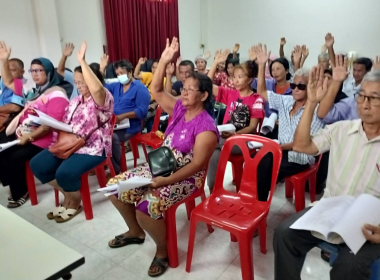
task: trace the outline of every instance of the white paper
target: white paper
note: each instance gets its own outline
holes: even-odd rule
[[[164,121],[168,119],[169,117],[169,115],[163,115],[165,116],[160,116],[160,121]]]
[[[232,124],[224,124],[226,125],[221,125],[217,126],[217,127],[219,131],[219,133],[226,132],[230,132],[232,133],[236,131],[236,127]]]
[[[117,190],[119,186],[117,185],[119,184],[112,184],[114,185],[106,186],[107,187],[97,189],[97,191],[101,192],[105,192]]]
[[[45,125],[50,127],[54,129],[71,133],[72,131],[72,127],[69,125],[59,121],[47,115],[40,111],[36,110],[35,110],[39,117],[39,120],[42,125]]]
[[[254,141],[250,141],[249,143],[248,141],[248,148],[251,149],[258,149],[262,147],[263,145],[262,143]],[[272,141],[276,142],[278,145],[279,143],[279,142],[277,139]]]
[[[16,140],[2,144],[0,144],[0,152],[1,152],[7,149],[20,143],[20,140]]]
[[[35,124],[39,125],[41,124],[38,116],[30,115],[28,115],[28,118]]]
[[[119,188],[119,193],[140,187],[146,186],[152,183],[152,179],[146,178],[144,178],[136,176],[137,177],[133,177],[125,181],[120,181],[118,182]]]
[[[129,119],[125,119],[123,120],[118,124],[115,125],[114,130],[118,130],[125,129],[130,127],[130,123]]]
[[[275,127],[275,123],[278,117],[276,113],[272,113],[268,118],[266,117],[264,118],[261,130],[261,133],[265,135],[273,131],[274,127]]]

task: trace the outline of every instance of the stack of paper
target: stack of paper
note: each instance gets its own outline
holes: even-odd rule
[[[221,125],[217,126],[217,127],[219,131],[219,133],[226,132],[230,132],[232,133],[236,131],[236,127],[232,124],[224,124],[226,125]]]
[[[118,183],[113,185],[107,186],[108,187],[98,189],[97,191],[101,192],[105,192],[104,196],[108,196],[124,192],[124,191],[128,191],[136,188],[150,185],[152,182],[152,180],[148,178],[144,178],[136,176],[129,179],[125,181],[118,181]]]
[[[41,125],[45,125],[57,130],[63,131],[71,133],[72,131],[72,127],[69,125],[65,123],[58,121],[42,112],[37,110],[35,110],[38,115],[38,121],[36,118],[35,120],[39,122]]]
[[[262,143],[254,141],[250,141],[249,143],[248,141],[248,145],[249,149],[258,149],[262,147],[263,145]],[[279,144],[279,141],[277,140],[272,140],[275,142],[278,144]]]
[[[20,143],[20,140],[16,140],[2,144],[0,144],[0,152],[1,152],[7,149]]]
[[[264,118],[262,126],[261,131],[262,134],[266,135],[271,132],[272,132],[275,126],[276,121],[278,116],[277,115],[276,113],[272,113],[269,117],[269,118],[266,117]]]
[[[37,126],[41,125],[40,121],[38,116],[30,115],[28,115],[28,119],[30,119],[32,123],[36,125]]]
[[[118,124],[115,125],[114,130],[118,130],[125,129],[130,127],[130,123],[129,119],[125,119],[123,120]]]

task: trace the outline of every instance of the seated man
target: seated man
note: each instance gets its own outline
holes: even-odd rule
[[[360,92],[357,96],[357,108],[360,119],[334,123],[321,130],[313,136],[310,128],[316,107],[327,92],[327,80],[322,84],[323,77],[322,68],[313,69],[309,79],[308,90],[308,99],[305,105],[304,113],[299,123],[294,139],[293,150],[315,156],[330,150],[330,158],[328,178],[324,197],[329,197],[343,195],[359,196],[363,192],[380,198],[379,171],[380,160],[379,156],[380,150],[380,71],[374,71],[367,74],[363,80]],[[290,217],[277,227],[274,237],[275,267],[275,279],[299,280],[303,264],[307,253],[321,241],[312,235],[310,231],[294,230],[289,228],[293,223],[311,208],[308,208]],[[367,241],[355,256],[345,244],[340,245],[339,255],[330,272],[330,279],[334,280],[343,279],[368,280],[371,274],[370,264],[380,257],[380,227],[376,225],[364,225],[363,233]]]
[[[181,94],[181,89],[183,88],[183,84],[187,77],[194,72],[195,67],[193,62],[189,60],[185,60],[180,62],[178,69],[178,73],[177,77],[179,77],[179,81],[178,79],[172,86],[172,90],[171,91],[173,96],[180,96]],[[166,90],[170,89],[172,77],[173,73],[171,71],[167,71],[166,74],[166,78],[167,84],[166,82],[165,90]]]
[[[118,130],[114,131],[112,142],[112,161],[116,174],[120,173],[120,168],[121,148],[120,143],[124,143],[134,136],[137,133],[141,131],[142,120],[146,118],[150,101],[150,95],[148,90],[140,81],[133,78],[133,65],[127,60],[122,60],[114,63],[114,66],[119,82],[104,85],[114,97],[114,113],[117,117],[117,123],[119,123],[125,119],[129,119],[130,127],[126,129]]]
[[[283,153],[281,164],[278,177],[278,182],[288,177],[303,171],[316,162],[313,156],[293,151],[293,142],[294,134],[300,119],[304,112],[304,106],[307,100],[307,94],[308,72],[303,68],[298,69],[295,73],[294,78],[294,83],[289,84],[293,91],[293,95],[283,95],[277,94],[272,91],[267,91],[265,80],[265,66],[269,58],[269,54],[260,47],[258,49],[257,60],[259,67],[257,93],[269,104],[269,108],[278,111],[279,132],[278,137]],[[262,187],[258,188],[259,200],[266,200],[270,189],[271,177],[272,155],[268,154],[262,160],[258,168],[258,174],[266,174],[266,176],[259,176],[258,181],[258,185]],[[315,133],[325,125],[314,113],[312,125],[312,132]]]
[[[5,86],[2,80],[0,82],[1,93],[0,96],[0,143],[10,142],[15,139],[6,136],[5,131],[7,124],[9,124],[12,118],[20,112],[24,106],[24,101],[23,97],[17,95],[10,89]],[[9,60],[9,68],[14,79],[22,79],[24,84],[27,83],[27,79],[23,78],[24,70],[24,63],[19,59],[15,58]]]

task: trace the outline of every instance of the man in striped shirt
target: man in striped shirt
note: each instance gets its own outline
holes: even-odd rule
[[[300,121],[295,135],[293,147],[294,150],[312,155],[316,155],[330,150],[330,156],[329,169],[325,197],[344,195],[358,196],[364,192],[380,198],[380,74],[379,70],[368,73],[363,80],[360,92],[356,97],[359,120],[351,120],[338,122],[328,126],[320,131],[315,136],[310,136],[310,130],[311,122],[315,109],[327,92],[327,81],[323,82],[323,74],[322,67],[314,68],[309,78],[308,91],[308,98],[303,115]],[[307,208],[284,221],[276,230],[274,238],[275,264],[275,279],[284,279],[291,280],[300,278],[302,268],[307,252],[317,245],[321,240],[313,236],[310,231],[294,230],[289,228],[294,222],[311,208]],[[334,280],[342,279],[369,280],[371,275],[370,264],[380,257],[380,225],[364,225],[363,234],[368,240],[355,256],[346,245],[342,244],[337,258],[330,273],[330,278]]]

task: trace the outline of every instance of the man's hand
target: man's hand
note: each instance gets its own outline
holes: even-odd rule
[[[160,176],[158,177],[156,177],[152,179],[151,189],[152,188],[157,188],[168,185],[168,177],[164,177]]]
[[[173,37],[171,44],[168,38],[166,44],[166,47],[161,56],[161,58],[165,64],[167,64],[172,61],[175,55],[178,51],[179,50],[179,46],[178,39],[175,37]]]
[[[117,115],[116,118],[116,124],[119,124],[124,118],[123,119],[122,115]]]
[[[224,63],[227,59],[230,52],[230,50],[229,49],[225,49],[223,52],[220,50],[216,51],[215,56],[214,63],[220,64],[218,63]]]
[[[346,80],[348,75],[349,75],[349,71],[347,69],[347,57],[344,57],[344,60],[342,55],[336,55],[335,58],[335,66],[332,65],[333,80],[335,81],[342,82]]]
[[[258,44],[260,45],[254,47],[257,53],[257,62],[259,65],[262,64],[267,64],[265,63],[269,60],[271,52],[269,51],[268,53],[266,45],[262,46],[262,44]]]
[[[100,61],[100,69],[105,69],[107,67],[109,60],[109,56],[107,54],[103,54]]]
[[[11,54],[11,48],[7,48],[6,43],[4,41],[0,41],[0,60],[8,60]]]
[[[325,45],[328,49],[329,48],[333,47],[335,40],[334,42],[334,38],[331,33],[327,33],[325,37]]]
[[[235,134],[227,131],[223,131],[225,132],[222,132],[221,137],[225,139],[226,139],[234,135]]]
[[[236,43],[234,46],[233,51],[233,53],[237,53],[238,52],[240,48],[240,44]]]
[[[308,97],[307,101],[313,103],[318,103],[324,98],[327,93],[327,83],[328,79],[324,77],[324,71],[321,65],[316,66],[318,67],[313,67],[309,74],[309,79],[307,89],[307,93]]]
[[[71,56],[75,47],[73,44],[74,43],[67,43],[64,48],[62,54],[63,56],[67,58],[67,57]]]
[[[376,58],[373,62],[373,66],[372,70],[380,70],[380,57],[378,56],[376,56]]]
[[[380,244],[380,226],[375,226],[367,224],[363,226],[362,231],[366,239],[372,243],[376,244]]]
[[[300,62],[302,55],[302,50],[301,46],[298,45],[294,47],[293,56],[295,64],[296,62]]]
[[[142,57],[140,58],[139,59],[138,64],[143,65],[147,60],[147,58],[146,57]]]
[[[173,76],[175,72],[175,68],[174,63],[169,63],[166,68],[166,75],[169,76]]]
[[[281,37],[280,44],[282,46],[284,46],[286,44],[286,40],[284,36],[282,39]]]
[[[81,46],[80,50],[78,51],[77,58],[79,63],[81,63],[85,61],[85,57],[87,46],[87,45],[86,41],[84,41]]]
[[[180,55],[177,59],[176,64],[177,69],[182,61],[182,59]]]
[[[302,54],[305,58],[308,57],[309,53],[309,49],[305,46],[307,45],[302,45],[301,50],[302,50]]]
[[[325,44],[324,43],[321,47],[321,53],[325,53],[327,50],[327,48]]]

